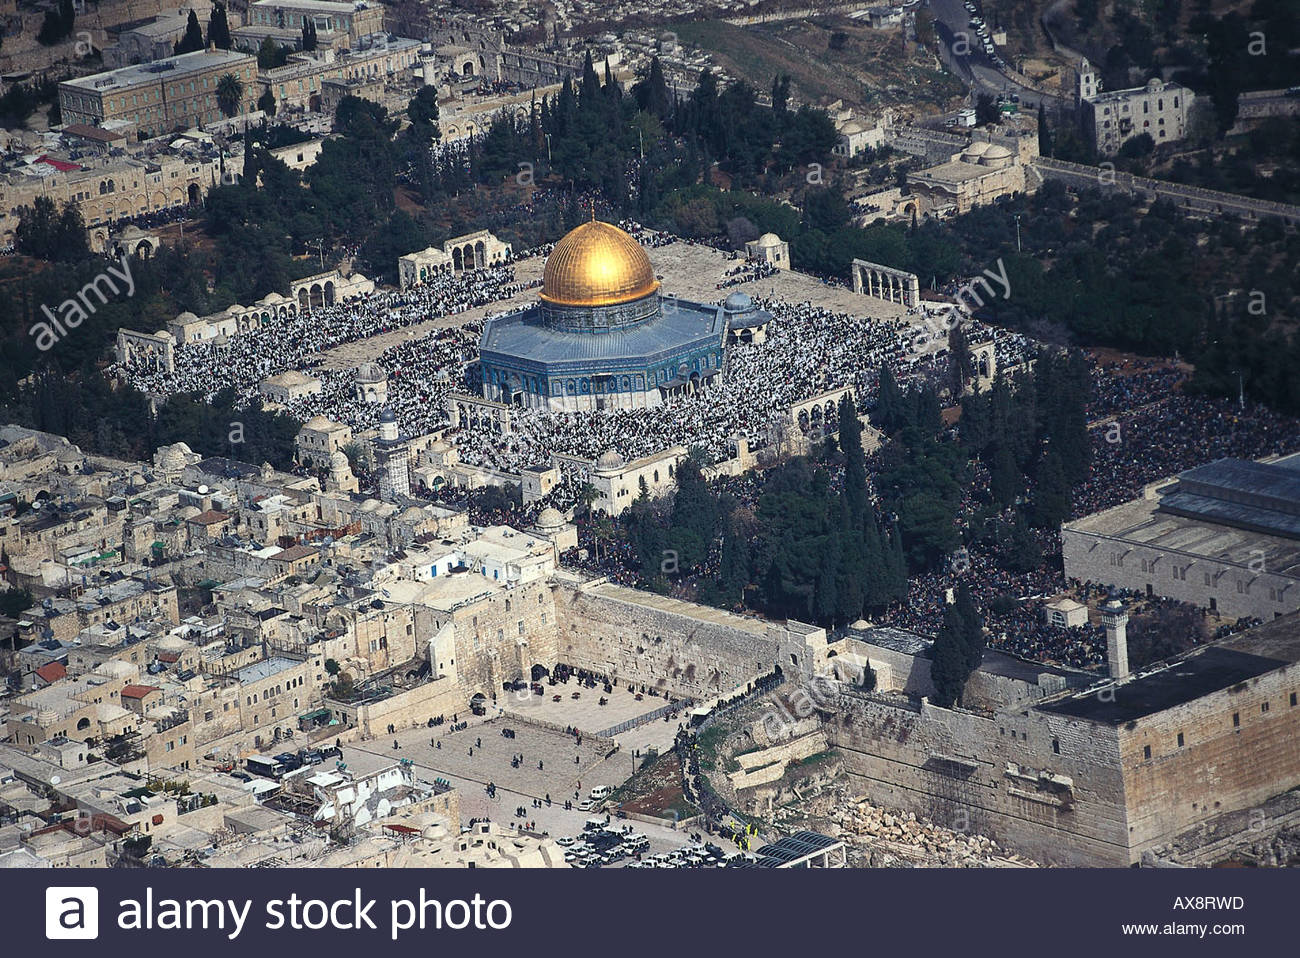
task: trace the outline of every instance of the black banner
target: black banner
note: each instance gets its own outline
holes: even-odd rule
[[[251,949],[256,956],[282,946],[339,955],[355,948],[416,956],[443,945],[473,948],[475,955],[515,954],[522,950],[630,955],[699,954],[698,949],[806,954],[819,948],[892,949],[911,953],[964,948],[976,953],[1034,952],[1069,956],[1104,948],[1107,955],[1260,954],[1293,947],[1298,881],[1294,870],[921,870],[763,869],[645,872],[586,870],[73,870],[1,870],[6,954],[20,956],[24,946],[73,953],[91,939],[121,954],[180,947],[188,958]]]

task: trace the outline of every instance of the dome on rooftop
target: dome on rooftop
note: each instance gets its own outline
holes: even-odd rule
[[[727,296],[724,302],[724,309],[730,312],[739,312],[752,309],[754,305],[750,296],[742,292],[734,292]]]
[[[555,245],[545,264],[541,300],[556,306],[609,306],[635,301],[655,292],[659,287],[648,254],[634,238],[615,225],[593,220],[574,228]]]
[[[613,472],[622,468],[627,463],[619,453],[612,449],[608,449],[598,457],[594,464],[595,470],[599,472]]]
[[[553,507],[546,507],[539,515],[536,523],[536,527],[541,530],[550,530],[557,529],[563,526],[566,521],[562,513]]]

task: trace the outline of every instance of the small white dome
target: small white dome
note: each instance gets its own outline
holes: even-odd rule
[[[778,245],[782,242],[778,235],[770,232],[761,235],[757,241],[757,245],[764,248],[770,248]]]
[[[565,523],[565,518],[558,510],[553,507],[547,507],[540,514],[537,520],[536,527],[543,530],[551,530],[561,528]]]
[[[610,472],[619,470],[626,464],[624,458],[612,448],[602,453],[595,462],[594,467],[598,472]]]

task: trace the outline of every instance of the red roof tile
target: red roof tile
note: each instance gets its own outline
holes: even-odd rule
[[[52,683],[67,676],[67,671],[63,663],[51,662],[42,666],[35,670],[36,673],[40,678],[48,683]]]

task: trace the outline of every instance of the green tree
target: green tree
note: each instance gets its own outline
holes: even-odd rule
[[[205,46],[203,32],[195,12],[192,8],[187,19],[186,31],[180,40],[174,45],[174,56],[203,50]]]
[[[15,619],[22,613],[31,607],[33,603],[32,593],[27,589],[10,589],[0,592],[0,615]]]
[[[266,36],[259,46],[257,53],[259,71],[266,71],[284,65],[287,61],[289,50],[274,41],[271,37]]]
[[[229,28],[226,9],[223,3],[216,3],[213,7],[208,26],[207,39],[207,44],[214,48],[229,50],[232,44]]]
[[[233,117],[241,112],[244,94],[244,85],[234,74],[228,73],[221,76],[217,85],[216,96],[218,105],[223,114],[228,117]]]
[[[1040,528],[1055,528],[1071,514],[1070,487],[1062,466],[1060,454],[1054,448],[1043,455],[1036,478],[1036,484],[1031,500],[1031,517],[1034,526]]]
[[[277,104],[272,89],[268,86],[259,97],[256,104],[258,109],[268,116],[274,117],[277,111]]]

